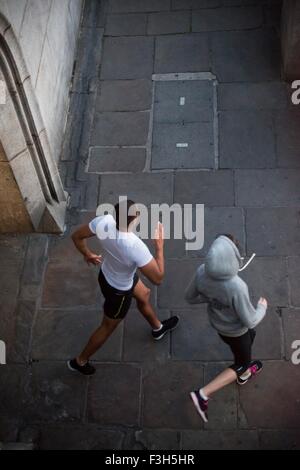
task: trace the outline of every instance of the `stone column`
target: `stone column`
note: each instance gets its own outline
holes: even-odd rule
[[[281,38],[283,62],[283,76],[285,80],[292,81],[300,78],[300,0],[284,0],[282,12],[282,38]]]

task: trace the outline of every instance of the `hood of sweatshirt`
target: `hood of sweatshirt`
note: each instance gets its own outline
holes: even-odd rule
[[[242,265],[242,259],[238,249],[236,246],[228,237],[221,235],[213,242],[205,259],[205,271],[206,275],[213,279],[220,280],[227,280],[232,278],[237,275],[238,272]]]

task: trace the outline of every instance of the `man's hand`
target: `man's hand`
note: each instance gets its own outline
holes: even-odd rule
[[[101,255],[97,255],[93,253],[90,253],[86,255],[85,254],[84,258],[88,265],[92,264],[93,265],[98,265],[102,263],[102,257]]]
[[[258,302],[258,304],[261,304],[267,308],[268,304],[267,300],[265,298],[261,297]]]
[[[157,251],[162,251],[164,246],[164,230],[163,226],[159,221],[155,233],[154,239],[154,243],[156,250]]]

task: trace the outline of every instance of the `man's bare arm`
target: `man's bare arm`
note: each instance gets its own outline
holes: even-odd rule
[[[97,265],[101,264],[102,257],[92,252],[87,246],[86,239],[96,236],[90,229],[88,225],[81,225],[72,235],[72,239],[78,251],[84,256],[85,260],[88,264],[92,264]]]
[[[164,244],[164,233],[162,224],[159,223],[156,231],[154,243],[155,245],[155,252],[156,250],[155,257],[146,265],[139,269],[152,283],[156,285],[160,285],[164,277],[164,250],[163,252]]]

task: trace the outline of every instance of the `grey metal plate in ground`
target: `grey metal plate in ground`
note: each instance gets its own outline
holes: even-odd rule
[[[165,122],[171,123],[188,122],[200,122],[213,121],[213,89],[211,81],[200,81],[185,81],[157,82],[155,88],[154,118],[154,122],[158,123]]]
[[[154,88],[153,130],[152,139],[152,150],[151,169],[170,169],[183,168],[187,169],[204,168],[215,168],[215,153],[214,130],[215,119],[214,110],[214,84],[212,80],[176,80],[172,81],[156,81]]]
[[[153,135],[152,158],[152,169],[183,168],[214,168],[214,155],[213,128],[211,122],[176,124],[160,123],[154,127]]]

